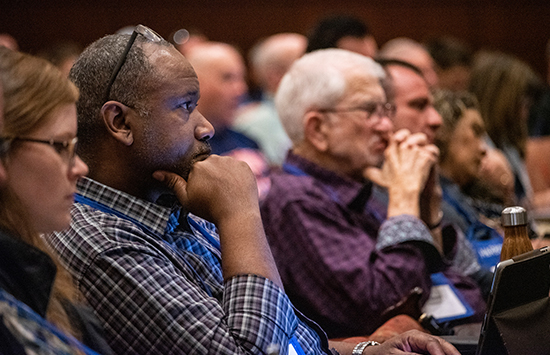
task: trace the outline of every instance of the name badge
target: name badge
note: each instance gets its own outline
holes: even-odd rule
[[[302,348],[298,342],[295,336],[294,336],[290,339],[289,344],[288,354],[291,355],[305,355],[305,354]]]
[[[425,314],[433,316],[438,323],[443,323],[449,321],[468,317],[474,314],[474,311],[461,294],[442,273],[431,274],[432,286],[429,298],[422,310]]]

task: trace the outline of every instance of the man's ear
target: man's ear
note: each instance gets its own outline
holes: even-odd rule
[[[102,106],[100,113],[107,129],[112,136],[117,140],[128,146],[132,144],[134,140],[128,115],[130,111],[129,107],[119,102],[113,101],[108,101]]]
[[[324,152],[328,149],[329,143],[327,134],[328,130],[328,127],[325,115],[317,111],[310,111],[305,114],[304,119],[304,140],[308,142],[312,145],[319,151]]]

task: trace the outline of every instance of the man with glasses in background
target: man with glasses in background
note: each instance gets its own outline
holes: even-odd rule
[[[351,353],[356,344],[328,343],[323,332],[314,324],[295,310],[285,294],[262,227],[254,178],[246,164],[229,157],[211,156],[208,141],[214,133],[213,127],[196,108],[200,96],[199,83],[191,65],[174,47],[143,26],[138,26],[133,35],[109,35],[95,42],[84,51],[71,70],[70,77],[81,90],[77,106],[79,123],[79,154],[89,165],[89,176],[80,181],[72,213],[73,221],[69,230],[47,236],[48,242],[74,277],[80,289],[104,326],[109,343],[117,354],[201,354],[330,353],[329,346],[337,348],[342,354]],[[364,354],[382,354],[394,349],[430,350],[434,354],[458,354],[447,342],[421,333],[412,333],[378,346],[367,347]]]
[[[430,274],[443,269],[442,241],[430,231],[436,228],[440,219],[438,214],[425,216],[420,209],[420,198],[431,170],[437,162],[439,152],[423,133],[412,134],[407,130],[393,131],[394,106],[388,102],[381,81],[385,76],[383,68],[368,57],[338,49],[313,51],[295,62],[282,80],[274,99],[283,125],[293,143],[281,172],[273,173],[271,189],[261,206],[264,227],[286,291],[292,301],[304,314],[320,324],[330,338],[369,335],[393,315],[404,313],[417,319],[420,315],[420,306],[427,300],[431,285]],[[380,208],[371,197],[373,182],[389,188],[387,219],[381,217]]]

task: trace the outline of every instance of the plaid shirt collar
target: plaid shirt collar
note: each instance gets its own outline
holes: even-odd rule
[[[182,213],[182,207],[173,196],[162,196],[162,205],[143,200],[100,183],[87,177],[82,177],[77,183],[78,194],[84,198],[100,205],[102,210],[109,210],[141,225],[152,231],[155,235],[166,235],[177,227],[180,213]]]

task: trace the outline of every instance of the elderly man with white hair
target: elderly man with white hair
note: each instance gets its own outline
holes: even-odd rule
[[[380,81],[385,77],[383,69],[370,58],[340,49],[326,49],[312,52],[297,60],[281,81],[275,100],[282,122],[294,145],[280,171],[273,174],[271,188],[261,207],[265,230],[286,290],[294,304],[309,317],[319,323],[331,338],[369,335],[403,304],[412,304],[411,309],[397,311],[416,318],[431,289],[431,274],[442,270],[448,279],[465,297],[478,316],[483,314],[485,305],[475,283],[467,277],[449,270],[445,262],[445,252],[453,248],[453,243],[441,241],[439,195],[424,192],[426,183],[438,158],[438,149],[422,133],[412,134],[407,130],[393,131],[394,107],[388,103]],[[382,211],[370,197],[373,182],[388,188],[387,220],[381,220]],[[420,203],[421,195],[427,197],[426,203]],[[420,209],[420,205],[430,207],[425,211]]]

